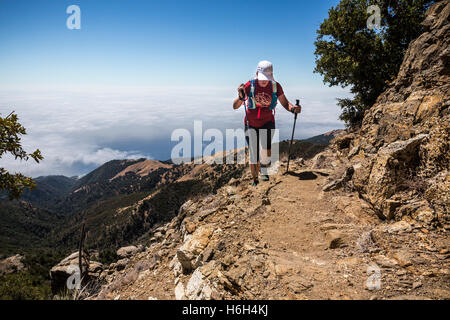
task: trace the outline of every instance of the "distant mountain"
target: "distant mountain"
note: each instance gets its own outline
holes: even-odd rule
[[[0,202],[0,256],[10,254],[21,252],[35,248],[47,247],[51,247],[56,239],[56,234],[63,223],[64,217],[56,213],[48,211],[44,209],[36,207],[24,201],[9,201],[7,202]]]
[[[64,176],[43,176],[33,179],[36,183],[37,187],[32,190],[25,190],[21,198],[23,200],[34,204],[43,207],[49,207],[53,206],[57,200],[65,196],[72,191],[73,187],[77,184],[77,179],[73,177],[69,178]]]
[[[333,139],[338,135],[344,132],[344,130],[338,129],[339,130],[335,130],[316,136],[303,140],[303,141],[307,142],[320,144],[325,145],[329,145],[332,139]]]
[[[139,159],[137,160],[114,160],[107,162],[104,164],[78,180],[77,184],[75,185],[75,189],[80,188],[80,187],[111,179],[120,172],[129,166],[147,160],[145,159]]]

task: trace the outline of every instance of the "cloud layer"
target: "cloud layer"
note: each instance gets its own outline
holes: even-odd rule
[[[165,160],[169,158],[171,149],[174,145],[170,140],[172,131],[179,128],[186,128],[192,132],[194,120],[203,120],[203,129],[216,128],[223,131],[228,128],[238,128],[243,126],[244,110],[232,110],[231,103],[236,94],[235,88],[180,88],[176,87],[155,88],[91,88],[64,90],[0,90],[0,112],[3,116],[15,109],[20,121],[27,129],[27,135],[23,137],[23,144],[27,151],[32,151],[38,147],[46,158],[40,164],[36,164],[16,161],[10,157],[0,158],[0,166],[14,172],[20,172],[33,176],[56,174],[71,175],[82,175],[109,160],[144,157]],[[297,97],[302,97],[303,112],[298,121],[295,138],[304,138],[323,133],[344,126],[337,119],[340,111],[336,105],[335,98],[348,96],[347,91],[325,88],[285,88],[286,95],[293,103]],[[293,116],[280,106],[277,109],[277,126],[280,130],[280,139],[287,139],[291,135]]]

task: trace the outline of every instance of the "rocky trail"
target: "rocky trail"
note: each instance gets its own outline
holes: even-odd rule
[[[381,222],[366,203],[353,193],[340,191],[326,193],[321,191],[329,176],[328,170],[312,170],[310,165],[298,161],[289,175],[281,175],[283,169],[267,183],[261,183],[255,188],[250,187],[248,174],[240,180],[233,180],[215,195],[186,203],[172,222],[154,231],[154,244],[142,252],[125,257],[105,272],[108,283],[96,298],[104,299],[333,299],[411,299],[415,298],[448,299],[450,295],[448,238],[445,231],[430,231],[422,226],[402,221],[393,224]]]

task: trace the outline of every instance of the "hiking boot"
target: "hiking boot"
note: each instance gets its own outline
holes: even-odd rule
[[[251,184],[252,187],[256,187],[257,186],[259,182],[258,179],[255,179]]]
[[[261,175],[261,180],[264,181],[269,181],[269,176],[267,175]]]

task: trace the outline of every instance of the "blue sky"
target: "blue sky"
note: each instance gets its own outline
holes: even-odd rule
[[[85,1],[45,0],[0,0],[0,36],[3,48],[0,52],[0,84],[5,85],[90,85],[204,85],[211,82],[215,85],[232,85],[249,77],[258,61],[266,59],[275,63],[277,77],[284,82],[302,85],[321,84],[321,76],[312,74],[314,66],[314,46],[315,32],[331,6],[338,1],[249,1],[241,0],[213,1],[89,0]],[[80,5],[81,13],[81,30],[70,30],[66,28],[66,8],[72,4]]]
[[[13,107],[30,133],[24,139],[25,147],[42,149],[47,160],[39,166],[13,163],[10,159],[2,159],[0,165],[33,175],[44,174],[81,174],[112,158],[143,156],[166,160],[170,154],[170,132],[180,126],[191,128],[194,120],[204,120],[208,126],[221,128],[242,126],[242,112],[232,110],[229,105],[236,94],[236,87],[254,74],[258,60],[273,61],[275,77],[284,87],[286,95],[291,101],[301,97],[305,110],[295,137],[303,138],[344,126],[337,119],[339,111],[334,98],[348,96],[348,91],[323,85],[321,76],[313,73],[315,32],[331,7],[339,1],[212,1],[70,0],[0,0],[0,113],[5,114]],[[75,4],[81,8],[81,30],[66,29],[66,7]],[[288,138],[292,117],[282,109],[277,115],[281,138]]]

